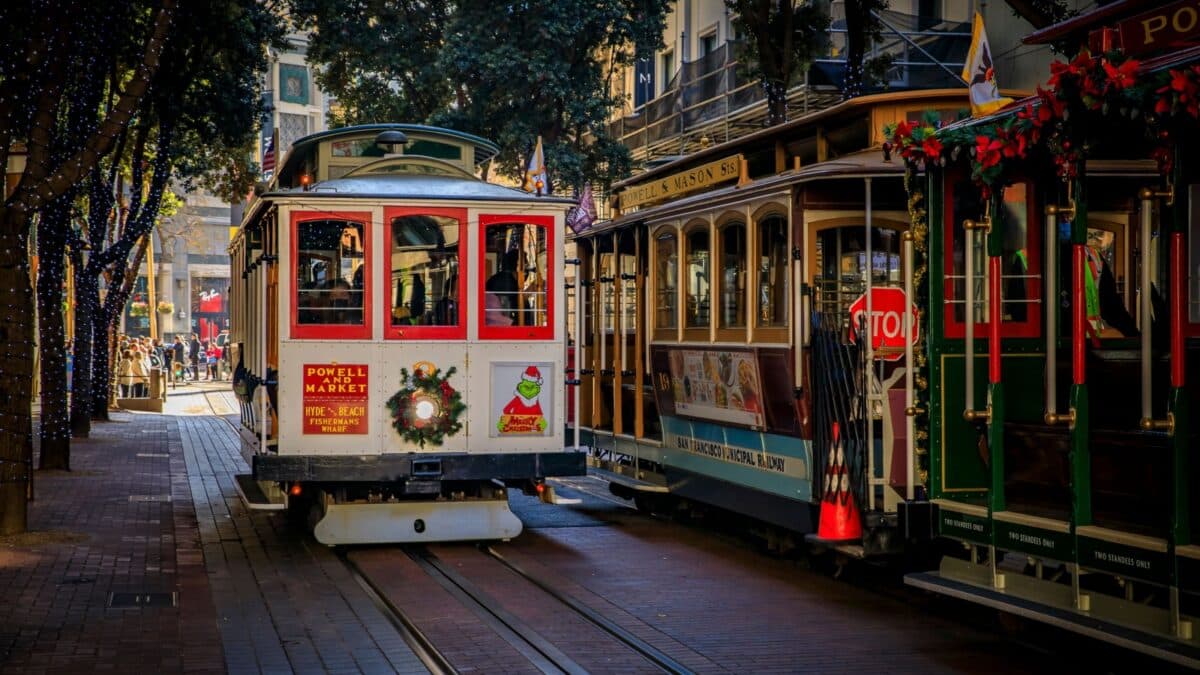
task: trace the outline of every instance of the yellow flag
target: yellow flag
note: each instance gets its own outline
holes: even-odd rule
[[[989,114],[1011,103],[1013,99],[1000,96],[998,85],[996,81],[992,56],[981,14],[976,12],[974,16],[972,39],[969,52],[962,74],[963,79],[967,81],[969,90],[969,98],[972,115],[976,117]]]

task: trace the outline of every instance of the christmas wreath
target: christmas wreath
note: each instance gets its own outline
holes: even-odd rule
[[[427,443],[436,446],[443,445],[446,436],[452,436],[462,429],[461,417],[466,408],[462,400],[462,395],[449,384],[448,380],[457,370],[452,366],[442,377],[440,369],[435,369],[431,372],[418,368],[410,375],[407,369],[401,367],[401,380],[404,385],[386,403],[393,416],[393,426],[404,440],[424,447]]]

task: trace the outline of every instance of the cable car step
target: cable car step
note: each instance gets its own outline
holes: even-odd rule
[[[1069,608],[1069,587],[1049,587],[1039,593],[1037,586],[1050,583],[1008,574],[1009,589],[1001,591],[970,581],[953,578],[942,572],[932,571],[905,575],[905,584],[923,590],[993,608],[1007,613],[1067,630],[1189,668],[1200,668],[1200,645],[1196,641],[1173,637],[1165,632],[1168,622],[1165,610],[1135,606],[1127,601],[1093,595],[1091,611],[1086,613]],[[1135,615],[1144,629],[1107,619],[1107,617],[1124,617],[1124,621],[1133,622]],[[1164,630],[1154,630],[1151,626],[1161,626]],[[1034,600],[1033,595],[1046,601]],[[1186,617],[1188,623],[1194,620]]]
[[[249,474],[236,474],[235,479],[235,486],[239,495],[248,508],[252,510],[282,510],[286,508],[286,497],[282,491],[272,483],[265,491],[262,484]]]

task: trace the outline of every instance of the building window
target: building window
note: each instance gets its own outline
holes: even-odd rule
[[[484,338],[509,339],[520,338],[546,339],[553,337],[552,311],[554,298],[552,273],[554,264],[551,232],[553,217],[525,217],[520,220],[505,216],[480,216],[481,254],[481,278],[486,280],[480,291],[480,336]]]
[[[665,51],[660,57],[661,70],[662,74],[661,81],[663,85],[663,92],[672,88],[675,84],[671,81],[674,76],[674,56],[673,51]]]
[[[689,232],[686,237],[687,247],[687,262],[685,282],[686,293],[685,328],[708,328],[711,305],[710,266],[710,239],[707,227]]]
[[[365,214],[362,221],[337,214],[309,214],[297,213],[293,232],[293,259],[295,263],[292,335],[298,338],[340,338],[365,339],[370,337],[370,321],[366,309],[369,299],[369,253],[366,238],[368,234]]]
[[[714,31],[706,35],[701,36],[699,40],[699,56],[702,58],[716,51],[717,47],[717,33]]]
[[[279,113],[280,147],[284,150],[276,152],[276,158],[281,157],[291,146],[297,140],[309,134],[308,117],[301,114]]]
[[[466,214],[460,210],[429,210],[407,213],[397,210],[388,210],[386,217],[390,219],[390,251],[386,261],[389,286],[385,336],[391,338],[465,338],[465,324],[460,299],[463,295],[465,281],[460,274],[462,232]]]
[[[720,231],[720,247],[721,264],[719,328],[746,328],[745,303],[746,269],[746,227],[740,221],[723,226]]]
[[[675,330],[678,325],[678,237],[672,228],[661,232],[655,240],[655,328]]]

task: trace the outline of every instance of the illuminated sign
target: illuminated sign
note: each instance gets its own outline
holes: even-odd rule
[[[367,406],[368,402],[368,366],[364,364],[303,364],[303,434],[368,434]]]
[[[620,193],[620,209],[625,210],[644,204],[661,201],[682,195],[738,178],[740,173],[742,154],[731,156],[653,181],[629,187]]]

